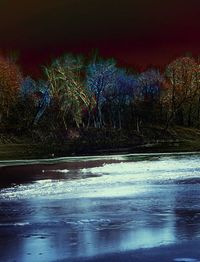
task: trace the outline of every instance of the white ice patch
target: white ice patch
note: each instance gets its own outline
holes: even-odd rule
[[[44,184],[45,184],[52,181],[52,179],[41,179],[43,180],[39,180],[35,183]]]
[[[109,219],[83,219],[76,222],[72,222],[78,224],[78,225],[82,224],[80,225],[87,224],[100,224],[109,223],[112,221]],[[70,223],[69,221],[68,223]]]
[[[31,224],[28,222],[21,223],[23,222],[19,223],[15,223],[14,226],[26,226]]]
[[[176,258],[172,261],[179,262],[198,262],[200,261],[194,258]]]
[[[59,169],[55,170],[48,170],[52,172],[64,173],[68,173],[70,171],[67,169]]]
[[[101,167],[87,168],[82,169],[81,172],[86,173],[96,174],[117,175],[123,175],[123,181],[128,177],[134,180],[142,181],[155,180],[170,180],[189,178],[193,177],[200,178],[200,165],[199,158],[189,159],[181,159],[177,160],[172,158],[162,158],[164,159],[153,161],[145,161],[129,162],[125,162],[110,164],[105,164]]]
[[[28,222],[21,222],[17,223],[0,223],[0,227],[7,227],[16,226],[20,226],[21,227],[30,225],[30,223]]]
[[[1,189],[1,193],[0,198],[7,199],[16,199],[37,197],[60,198],[78,198],[87,197],[91,198],[106,197],[118,197],[131,196],[141,194],[145,194],[153,190],[154,190],[153,185],[161,184],[164,185],[171,183],[177,184],[177,181],[186,181],[189,179],[200,181],[200,158],[196,156],[193,157],[189,156],[182,158],[164,157],[159,160],[139,161],[105,164],[101,167],[88,168],[80,170],[80,173],[86,175],[84,179],[71,179],[63,180],[65,179],[50,180],[52,179],[42,180],[29,184],[17,185],[14,187]],[[63,172],[68,172],[68,170],[60,170]],[[67,177],[70,178],[70,171]]]

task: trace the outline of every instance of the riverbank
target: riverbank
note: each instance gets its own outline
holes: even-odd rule
[[[26,159],[49,158],[71,156],[94,155],[112,154],[121,153],[146,153],[153,152],[151,153],[180,152],[200,151],[200,129],[177,127],[165,131],[160,127],[148,127],[142,129],[141,132],[117,130],[88,130],[81,133],[80,136],[72,139],[67,138],[66,140],[61,142],[55,141],[48,141],[44,143],[41,141],[35,141],[26,136],[20,137],[13,135],[8,135],[4,134],[0,136],[0,160]]]

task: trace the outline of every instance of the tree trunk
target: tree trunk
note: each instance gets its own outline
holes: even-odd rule
[[[119,129],[123,128],[122,127],[121,120],[121,113],[119,109],[118,112],[118,117],[119,125]]]
[[[192,109],[192,105],[191,103],[189,107],[188,118],[188,127],[192,126],[191,125],[191,115]]]
[[[136,116],[136,129],[139,134],[140,131],[140,120],[138,116]]]

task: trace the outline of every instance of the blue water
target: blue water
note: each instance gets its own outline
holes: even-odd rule
[[[60,259],[69,259],[83,257],[92,257],[98,255],[121,251],[134,250],[154,247],[191,240],[199,240],[200,236],[200,154],[160,154],[158,155],[140,155],[112,156],[112,159],[117,159],[118,163],[106,163],[96,167],[88,167],[70,170],[58,168],[53,179],[44,179],[24,184],[19,184],[1,189],[0,198],[1,213],[0,218],[0,244],[1,250],[0,255],[1,261],[7,261],[16,258],[21,262],[28,261],[54,261]],[[66,161],[96,161],[96,158],[69,159]],[[60,180],[59,173],[64,174]],[[102,159],[107,160],[106,155]],[[47,170],[43,169],[42,174]]]

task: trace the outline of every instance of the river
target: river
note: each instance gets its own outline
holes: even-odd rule
[[[200,154],[194,153],[192,154],[155,154],[70,158],[41,161],[23,162],[1,162],[0,214],[0,261],[34,262],[39,261],[159,261],[158,257],[165,261],[200,261]],[[171,253],[167,252],[171,247]]]

